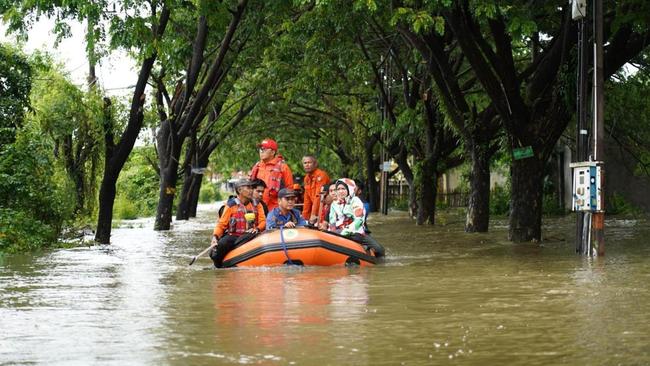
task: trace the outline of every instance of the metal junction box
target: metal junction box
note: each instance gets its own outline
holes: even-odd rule
[[[604,203],[602,191],[602,184],[603,162],[593,161],[587,162],[578,162],[569,164],[573,171],[573,182],[572,207],[573,211],[604,212]]]

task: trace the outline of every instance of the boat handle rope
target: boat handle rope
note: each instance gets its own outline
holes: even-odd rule
[[[280,229],[280,234],[281,244],[286,257],[289,265],[293,265],[294,264],[289,256],[286,244],[283,233],[284,227],[285,226],[281,226]]]

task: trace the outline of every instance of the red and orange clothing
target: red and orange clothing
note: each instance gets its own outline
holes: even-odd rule
[[[253,168],[250,177],[251,180],[256,179],[260,179],[264,181],[267,186],[264,191],[262,199],[267,205],[269,211],[278,206],[277,201],[277,196],[280,189],[293,186],[293,178],[291,170],[282,157],[279,155],[267,162],[261,161],[257,162]]]
[[[246,228],[247,223],[244,216],[246,212],[251,212],[255,213],[254,227],[256,227],[260,232],[265,230],[266,224],[266,219],[262,205],[259,202],[255,207],[251,201],[244,205],[237,198],[232,206],[227,206],[223,214],[219,219],[213,231],[213,235],[220,239],[227,231],[227,235],[238,236],[242,235]]]
[[[331,202],[329,203],[323,203],[322,208],[322,210],[319,217],[319,221],[322,223],[323,222],[328,222],[329,220],[329,214],[331,206]]]
[[[319,217],[320,197],[322,186],[329,183],[330,179],[326,172],[317,168],[316,169],[304,177],[304,199],[302,215],[307,221],[313,216]]]

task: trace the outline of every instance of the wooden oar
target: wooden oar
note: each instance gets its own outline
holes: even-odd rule
[[[211,245],[210,246],[197,255],[193,257],[189,264],[190,266],[200,257],[204,255],[211,249],[215,246]]]

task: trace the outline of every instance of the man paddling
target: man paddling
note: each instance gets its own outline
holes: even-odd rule
[[[244,238],[251,239],[259,232],[263,231],[266,226],[266,219],[262,205],[258,203],[254,205],[252,200],[253,196],[253,187],[254,183],[249,180],[245,179],[235,183],[235,188],[237,195],[235,199],[229,202],[223,214],[219,219],[214,229],[211,245],[214,250],[215,245],[217,249],[210,252],[210,256],[214,263],[215,267],[220,268],[227,253],[243,242],[245,242]]]

